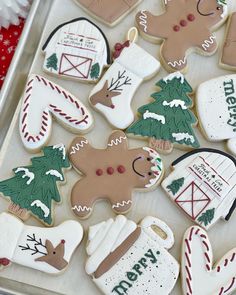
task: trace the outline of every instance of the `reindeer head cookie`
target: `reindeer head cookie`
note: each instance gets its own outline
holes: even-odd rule
[[[195,48],[197,52],[206,55],[210,55],[214,54],[217,48],[216,38],[211,31],[215,29],[223,23],[227,15],[227,0],[164,0],[165,4],[166,12],[162,15],[157,16],[147,11],[142,11],[137,14],[136,19],[139,29],[150,41],[158,42],[164,40],[161,49],[161,56],[163,63],[167,70],[172,71],[180,70],[183,71],[187,68],[187,54],[191,49]]]
[[[157,152],[147,147],[142,148],[130,149],[128,147],[126,135],[121,131],[115,131],[110,136],[106,149],[97,149],[90,146],[88,140],[82,137],[77,137],[72,143],[69,152],[70,160],[74,166],[83,176],[73,187],[71,196],[72,210],[81,218],[87,218],[91,213],[94,204],[97,200],[104,199],[110,201],[113,210],[118,213],[125,213],[130,209],[132,202],[132,191],[135,189],[143,189],[147,190],[156,187],[161,179],[163,172],[162,160]]]

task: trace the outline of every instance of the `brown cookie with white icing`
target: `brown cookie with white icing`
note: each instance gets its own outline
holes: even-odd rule
[[[166,11],[163,15],[154,15],[147,11],[140,11],[136,16],[136,20],[138,27],[141,32],[148,40],[159,43],[162,43],[160,55],[164,66],[169,72],[178,71],[186,72],[187,66],[187,58],[188,54],[194,51],[203,55],[211,55],[215,53],[217,49],[216,37],[212,33],[212,31],[221,25],[225,20],[227,16],[227,5],[225,0],[168,0],[164,0]]]
[[[236,70],[236,12],[234,13],[233,13],[229,19],[227,28],[226,33],[226,38],[223,47],[222,55],[220,63],[220,65],[224,68],[232,70]]]
[[[130,210],[132,203],[132,192],[134,189],[149,190],[155,188],[161,180],[163,173],[163,167],[161,158],[157,152],[147,147],[131,149],[128,148],[128,144],[126,136],[122,131],[115,131],[110,135],[106,149],[97,149],[91,146],[86,138],[82,137],[78,137],[74,139],[69,150],[69,157],[72,164],[77,171],[83,175],[82,177],[74,186],[71,193],[71,202],[73,212],[81,218],[88,218],[92,212],[95,202],[102,199],[110,201],[113,210],[118,213],[124,214]]]

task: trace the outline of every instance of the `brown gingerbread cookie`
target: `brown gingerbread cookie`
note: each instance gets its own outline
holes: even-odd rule
[[[161,180],[163,173],[163,167],[161,158],[157,152],[147,147],[131,149],[128,148],[128,144],[126,136],[122,131],[115,131],[110,135],[106,149],[98,149],[94,148],[89,144],[88,140],[83,137],[78,137],[74,139],[69,150],[70,161],[76,170],[84,176],[75,184],[72,190],[71,197],[72,211],[81,218],[86,218],[91,214],[95,202],[102,199],[110,201],[113,210],[118,213],[125,213],[131,208],[132,202],[132,190],[139,189],[149,190],[157,186]]]
[[[161,47],[161,58],[165,68],[169,71],[182,71],[186,70],[187,64],[187,54],[194,49],[199,53],[206,55],[210,55],[214,54],[217,48],[216,38],[211,31],[215,29],[225,21],[227,14],[227,7],[226,0],[164,0],[166,11],[164,14],[156,16],[147,11],[141,11],[135,16],[140,32],[151,41],[158,42],[164,40],[164,41]]]
[[[229,20],[227,29],[227,33],[223,48],[222,56],[221,61],[221,66],[224,68],[234,70],[236,69],[236,12],[234,13],[233,13]]]

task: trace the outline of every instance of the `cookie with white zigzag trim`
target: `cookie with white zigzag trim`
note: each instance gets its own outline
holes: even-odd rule
[[[97,149],[89,145],[88,140],[83,137],[78,137],[74,139],[69,150],[69,157],[74,167],[83,177],[73,187],[71,195],[72,211],[81,218],[87,218],[92,213],[93,207],[96,201],[103,199],[110,201],[113,210],[118,213],[124,214],[130,210],[132,203],[132,192],[134,189],[149,190],[156,187],[161,180],[163,173],[163,167],[161,158],[157,152],[147,147],[133,149],[129,149],[126,135],[121,131],[115,131],[110,135],[106,149]]]

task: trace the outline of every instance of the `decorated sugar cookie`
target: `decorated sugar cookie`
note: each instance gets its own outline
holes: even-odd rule
[[[135,41],[138,37],[138,32],[136,28],[131,28],[128,33],[127,40],[124,44],[116,44],[115,48],[116,50],[114,54],[115,60],[111,67],[108,70],[101,80],[92,91],[89,98],[91,105],[97,110],[103,114],[110,124],[116,128],[123,129],[127,128],[134,120],[134,115],[131,106],[132,99],[135,93],[143,81],[152,77],[160,70],[160,63],[153,57],[136,44]]]
[[[106,37],[99,27],[86,18],[77,18],[58,26],[49,36],[42,49],[45,55],[43,70],[50,74],[53,74],[64,78],[73,79],[84,82],[96,82],[101,76],[105,67],[109,66],[110,62],[110,51],[108,42]]]
[[[175,72],[159,81],[156,85],[160,90],[151,95],[154,101],[137,109],[140,115],[137,121],[130,126],[127,130],[127,133],[135,135],[142,138],[149,138],[149,143],[151,147],[162,153],[170,153],[172,150],[174,145],[180,147],[199,148],[199,143],[192,126],[197,124],[197,119],[191,111],[190,109],[193,104],[189,94],[193,92],[191,87],[180,72]]]
[[[196,98],[197,110],[201,128],[204,134],[208,140],[213,142],[227,140],[227,147],[232,154],[236,155],[236,75],[226,75],[208,81],[201,84],[198,88],[196,94]]]
[[[187,67],[187,57],[189,52],[194,51],[206,55],[211,55],[216,52],[217,46],[216,37],[212,34],[212,30],[214,30],[224,22],[227,16],[227,0],[171,0],[164,1],[166,12],[163,14],[158,16],[146,11],[139,12],[136,16],[136,21],[139,29],[145,37],[154,42],[163,42],[160,53],[163,64],[168,71],[186,71]]]
[[[81,6],[88,13],[100,21],[110,26],[114,26],[118,24],[121,20],[135,8],[142,0],[117,0],[113,1],[109,0],[75,0],[75,2]]]
[[[19,126],[21,138],[24,145],[29,151],[36,152],[40,150],[43,146],[47,145],[51,135],[52,127],[52,116],[65,128],[74,133],[81,133],[83,134],[89,131],[93,125],[93,120],[92,116],[85,106],[73,95],[58,85],[39,75],[31,75],[28,80],[22,99],[22,104],[20,113]]]
[[[183,238],[181,275],[182,279],[183,295],[213,295],[211,294],[227,295],[232,294],[236,288],[236,247],[227,253],[216,263],[214,261],[212,247],[207,234],[205,231],[197,226],[193,226],[188,229]]]
[[[32,215],[38,219],[46,225],[50,226],[53,225],[53,214],[52,201],[59,203],[61,202],[61,197],[57,186],[59,182],[65,182],[63,170],[70,168],[70,164],[66,154],[65,147],[61,144],[59,145],[51,146],[43,148],[43,156],[35,157],[31,159],[32,164],[28,166],[20,167],[13,169],[14,175],[13,177],[6,180],[0,181],[0,193],[11,201],[8,210],[23,220],[28,219]]]
[[[236,12],[234,13],[233,13],[229,19],[228,24],[226,35],[226,38],[224,43],[222,55],[221,60],[221,65],[225,68],[232,70],[236,70]]]
[[[110,201],[112,208],[115,212],[124,214],[130,210],[132,203],[132,191],[135,189],[147,190],[154,189],[159,183],[163,174],[163,166],[161,158],[157,152],[147,147],[132,149],[128,149],[128,142],[125,134],[121,131],[115,131],[110,135],[106,149],[97,149],[91,146],[86,138],[82,137],[78,137],[74,139],[69,150],[69,157],[72,164],[77,171],[82,174],[82,178],[74,186],[71,193],[71,202],[73,212],[81,218],[87,218],[92,212],[95,202],[102,199]]]
[[[111,219],[91,227],[90,226],[88,238],[87,253],[89,257],[85,268],[87,273],[92,277],[94,282],[104,295],[122,295],[126,294],[133,295],[165,295],[170,294],[176,283],[179,273],[179,263],[167,252],[174,245],[174,238],[171,229],[162,221],[154,217],[145,217],[139,225],[123,216],[117,216],[115,220]]]
[[[2,238],[0,240],[0,268],[7,267],[10,263],[14,263],[51,274],[59,274],[66,269],[75,250],[82,240],[83,234],[83,229],[79,222],[71,220],[66,221],[56,227],[47,229],[39,227],[26,225],[16,217],[7,213],[0,213],[0,233]]]
[[[223,218],[227,221],[229,220],[236,206],[236,160],[228,154],[218,150],[205,148],[190,152],[179,158],[172,163],[173,171],[162,183],[162,186],[169,196],[175,203],[178,207],[184,211],[190,219],[204,228],[208,229],[216,223],[219,219]]]

